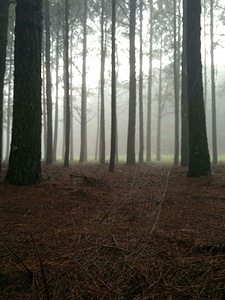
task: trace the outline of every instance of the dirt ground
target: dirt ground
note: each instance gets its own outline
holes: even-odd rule
[[[151,299],[225,299],[225,165],[220,165],[215,168],[212,176],[192,179],[186,176],[188,170],[158,163],[145,164],[129,167],[123,164],[118,164],[114,173],[108,173],[108,166],[90,163],[85,165],[75,164],[66,170],[60,163],[50,166],[43,166],[43,180],[39,185],[26,187],[14,186],[4,183],[5,171],[0,172],[0,299],[45,299],[49,300],[88,299],[144,300]]]

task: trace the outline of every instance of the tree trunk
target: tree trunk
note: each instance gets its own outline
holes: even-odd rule
[[[152,71],[153,65],[152,67],[153,53],[153,0],[150,0],[150,31],[149,36],[150,34],[149,41],[149,65],[148,82],[148,86],[147,113],[147,132],[146,151],[146,158],[147,162],[150,162],[152,153],[151,152],[151,129],[152,109],[151,110],[152,103]]]
[[[20,185],[27,185],[39,183],[41,179],[41,52],[42,30],[42,0],[17,0],[16,15],[15,38],[15,62],[14,85],[14,101],[13,120],[12,139],[8,171],[5,180],[13,184]]]
[[[186,50],[187,56],[187,67],[188,89],[188,106],[189,128],[189,167],[188,176],[193,177],[197,177],[203,175],[208,175],[211,171],[210,160],[207,137],[203,93],[202,74],[200,34],[200,26],[201,4],[200,0],[187,0],[187,46]]]
[[[143,112],[143,34],[142,30],[143,24],[143,2],[144,1],[140,0],[140,41],[139,39],[140,45],[140,63],[139,82],[139,139],[140,143],[139,150],[139,163],[143,163],[144,159],[144,139]]]
[[[116,53],[115,40],[115,35],[116,15],[116,0],[112,0],[112,24],[111,28],[112,32],[112,39],[111,37],[112,45],[112,50],[111,55],[112,63],[111,61],[112,66],[112,70],[111,95],[111,142],[110,157],[109,172],[113,172],[115,167],[116,149],[116,132],[117,128],[116,119],[116,62],[115,57]]]
[[[211,43],[210,47],[211,61],[211,82],[212,102],[212,161],[213,165],[217,165],[218,161],[217,154],[217,129],[216,110],[216,97],[215,78],[215,73],[214,54],[214,14],[213,10],[214,4],[214,0],[210,0],[210,35]]]
[[[159,75],[159,79],[158,98],[158,105],[157,124],[157,136],[156,161],[160,161],[161,159],[161,131],[162,113],[162,47],[163,43],[162,42],[163,38],[161,34],[160,49],[160,59],[159,57],[160,64]]]
[[[135,71],[136,73],[135,67],[136,63],[135,46],[135,39],[136,17],[136,0],[130,0],[130,31],[129,35],[130,45],[130,55],[129,59],[130,69],[129,92],[129,110],[128,129],[127,152],[127,159],[126,164],[131,165],[135,163],[135,139],[136,117],[136,76]]]
[[[52,93],[51,89],[52,85],[51,76],[51,62],[50,53],[51,49],[50,44],[50,21],[49,4],[49,0],[44,0],[45,6],[44,17],[45,15],[44,21],[45,19],[45,33],[46,31],[45,38],[45,48],[46,60],[45,64],[46,68],[46,86],[47,118],[47,143],[46,160],[46,164],[51,164],[52,162]]]
[[[59,36],[60,27],[60,23],[59,19],[57,19],[56,40],[56,54],[55,59],[56,61],[55,72],[56,88],[55,86],[56,91],[55,102],[55,107],[54,126],[53,147],[53,161],[56,161],[57,159],[57,153],[58,135],[58,122],[59,108],[58,110],[59,102],[58,104],[59,100],[59,41],[60,37]],[[59,14],[60,9],[59,0],[58,0],[57,5],[57,13]]]
[[[84,0],[84,5],[83,26],[83,56],[82,77],[82,85],[81,106],[81,141],[80,158],[78,162],[83,163],[87,161],[87,101],[86,72],[86,66],[87,46],[87,0]]]
[[[100,87],[101,85],[101,100],[100,119],[100,140],[99,155],[100,163],[103,164],[105,163],[105,101],[104,97],[105,77],[104,75],[105,63],[106,48],[105,41],[104,24],[105,4],[105,0],[101,0],[101,10],[102,8],[101,15],[101,69],[100,73],[101,81]]]
[[[4,79],[6,63],[6,57],[7,37],[8,20],[9,4],[9,0],[0,0],[0,8],[1,6],[0,15],[0,170],[2,169],[2,165],[3,153],[2,154],[3,146],[3,98],[4,92],[3,94],[4,86]]]
[[[188,111],[187,90],[187,71],[186,44],[186,16],[187,0],[183,0],[183,41],[182,62],[182,82],[181,103],[181,166],[188,166],[189,160],[189,146],[188,139],[189,141],[188,134]]]
[[[64,45],[64,56],[65,62],[64,60],[64,65],[65,73],[64,71],[65,81],[65,89],[64,87],[65,95],[65,144],[64,163],[64,167],[69,167],[69,158],[70,138],[70,107],[69,86],[69,19],[69,14],[68,1],[70,0],[65,0],[65,24]]]
[[[179,161],[179,66],[178,52],[179,46],[177,40],[177,34],[181,34],[177,31],[177,1],[173,0],[174,12],[174,61],[173,65],[174,69],[174,88],[175,114],[175,135],[174,142],[175,140],[174,149],[174,165],[178,167]]]

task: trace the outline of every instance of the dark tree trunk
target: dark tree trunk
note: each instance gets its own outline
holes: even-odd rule
[[[129,99],[129,113],[128,128],[127,151],[127,159],[126,164],[131,165],[135,163],[135,139],[136,117],[136,67],[135,42],[135,38],[136,16],[136,0],[130,0],[130,31],[129,35],[130,43],[130,53],[129,62],[130,66]]]
[[[55,105],[55,113],[54,128],[53,147],[53,161],[56,161],[57,159],[57,153],[58,135],[58,125],[59,119],[58,121],[59,111],[59,41],[60,37],[59,36],[60,26],[60,22],[58,18],[57,21],[57,25],[56,32],[57,30],[56,37],[56,58],[55,56],[56,62],[55,70],[56,74],[55,75],[56,85],[55,90],[56,88]],[[59,0],[58,0],[57,5],[57,13],[59,14],[60,9]]]
[[[189,158],[189,146],[188,139],[189,141],[188,134],[188,112],[187,91],[187,69],[186,48],[186,16],[187,0],[183,0],[183,41],[182,62],[182,81],[181,102],[181,166],[188,166]]]
[[[204,103],[203,95],[202,70],[200,45],[200,26],[201,4],[200,0],[187,0],[187,47],[186,51],[187,55],[187,67],[188,89],[188,106],[189,128],[189,167],[188,176],[195,177],[211,173],[210,159],[208,147]]]
[[[5,180],[13,184],[22,185],[37,184],[41,179],[41,52],[42,30],[42,0],[17,0],[16,15],[15,38],[15,62],[14,85],[14,101],[13,120],[12,139],[8,170]]]
[[[139,39],[140,45],[140,63],[139,82],[139,139],[140,143],[139,150],[139,163],[143,163],[144,159],[144,127],[143,122],[144,124],[143,115],[143,31],[142,33],[143,27],[143,2],[144,1],[140,0],[140,41]]]
[[[2,168],[2,162],[3,156],[2,158],[3,152],[2,154],[3,144],[3,99],[4,79],[6,63],[6,57],[7,37],[8,20],[9,4],[9,0],[0,0],[0,8],[1,6],[0,15],[0,171]]]
[[[69,163],[70,133],[70,107],[69,86],[69,37],[69,14],[68,1],[70,0],[65,0],[65,24],[64,45],[64,59],[65,59],[64,63],[65,89],[64,87],[65,95],[65,144],[64,163],[64,167],[69,167]]]
[[[83,163],[87,161],[87,97],[86,76],[86,66],[87,46],[87,0],[84,0],[84,5],[83,26],[83,56],[82,77],[82,85],[81,106],[81,141],[80,158],[78,162]]]
[[[45,33],[46,31],[45,38],[45,45],[46,63],[45,61],[46,69],[46,88],[47,118],[47,141],[46,160],[46,164],[51,164],[52,162],[52,93],[51,88],[52,84],[51,79],[51,69],[50,46],[50,21],[49,4],[49,0],[44,0],[45,6],[45,12],[44,10],[45,16]]]
[[[101,10],[102,8],[101,15],[101,70],[100,74],[101,88],[101,100],[100,119],[100,138],[99,157],[100,163],[103,164],[105,163],[105,101],[104,97],[105,79],[104,73],[105,67],[105,62],[106,48],[105,41],[104,24],[105,4],[105,0],[101,0]]]
[[[177,1],[175,0],[173,1],[174,11],[174,66],[173,64],[174,70],[174,88],[175,114],[175,137],[174,142],[175,140],[174,149],[174,164],[176,167],[179,163],[179,73],[180,63],[178,57],[178,51],[179,47],[178,43],[177,34],[181,34],[177,30]]]
[[[146,158],[147,162],[150,162],[151,160],[151,129],[152,109],[152,71],[153,65],[152,67],[153,53],[153,0],[150,0],[150,29],[149,48],[149,64],[148,83],[148,96],[147,105],[147,132],[146,151]]]
[[[111,61],[112,67],[112,73],[111,94],[111,142],[110,157],[109,172],[113,172],[115,167],[116,149],[116,137],[117,137],[116,133],[117,129],[116,118],[116,62],[115,57],[116,53],[115,40],[115,34],[116,14],[116,0],[112,0],[112,39],[111,37],[112,45],[112,50],[111,55],[112,63]]]
[[[211,43],[210,47],[211,61],[211,82],[212,102],[212,161],[213,165],[217,165],[218,161],[217,154],[217,129],[216,110],[216,96],[215,77],[215,73],[214,54],[214,14],[213,10],[214,6],[214,0],[210,0],[210,35]]]

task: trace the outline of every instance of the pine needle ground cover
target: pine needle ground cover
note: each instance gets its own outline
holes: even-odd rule
[[[58,299],[114,299],[118,300],[177,299],[224,299],[225,283],[225,165],[215,167],[213,176],[191,179],[186,176],[187,170],[183,168],[175,168],[168,164],[152,163],[129,167],[124,164],[118,164],[114,173],[108,173],[108,167],[95,164],[72,165],[68,170],[61,165],[43,166],[43,181],[40,185],[26,187],[12,186],[3,182],[5,172],[0,172],[0,299]]]

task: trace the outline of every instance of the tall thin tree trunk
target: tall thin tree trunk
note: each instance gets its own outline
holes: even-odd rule
[[[112,24],[111,28],[112,32],[111,43],[112,48],[111,57],[112,61],[111,64],[112,68],[111,97],[111,142],[110,157],[109,172],[113,172],[115,168],[116,148],[116,132],[117,128],[116,121],[116,62],[115,57],[116,53],[115,40],[115,35],[116,15],[116,0],[112,0]]]
[[[69,86],[69,0],[65,0],[65,24],[64,45],[64,50],[65,54],[64,56],[65,62],[64,60],[65,89],[65,139],[65,146],[64,163],[64,167],[69,167],[69,159],[70,139],[70,107]]]
[[[55,74],[56,86],[56,90],[55,109],[54,130],[53,145],[53,161],[56,161],[57,159],[57,153],[58,135],[58,119],[59,111],[58,113],[59,107],[59,38],[60,24],[58,19],[57,23],[57,27],[56,32],[57,30],[56,37],[56,58],[55,56],[56,62],[56,69]],[[58,0],[57,5],[57,13],[59,14],[60,9],[59,0]]]
[[[153,66],[152,62],[153,58],[153,0],[150,0],[150,31],[149,36],[150,34],[149,41],[149,63],[148,82],[148,90],[147,109],[147,132],[146,151],[146,159],[149,163],[151,160],[151,154],[152,156],[151,149],[151,129],[152,109],[152,72]]]
[[[136,0],[130,0],[130,31],[129,35],[130,45],[130,53],[129,62],[130,68],[129,91],[129,114],[128,127],[127,150],[127,159],[126,164],[131,165],[135,163],[135,140],[136,118],[136,58],[135,39],[136,17]]]
[[[87,0],[84,0],[84,4],[83,25],[83,56],[82,77],[82,85],[81,106],[81,139],[80,158],[78,162],[83,163],[87,161],[87,97],[86,76],[86,68],[87,48]]]
[[[73,32],[71,29],[70,38],[71,41],[70,46],[70,159],[73,163],[74,159],[74,132],[73,128],[74,123],[73,118],[73,58],[73,46],[72,42],[73,36]]]
[[[158,105],[157,124],[157,136],[156,161],[160,161],[161,159],[161,131],[162,113],[162,47],[163,43],[162,42],[163,38],[161,34],[160,49],[160,55],[159,62],[160,60],[159,78],[158,97]]]
[[[105,44],[104,22],[105,6],[105,0],[101,0],[101,70],[100,74],[101,80],[101,101],[100,120],[100,142],[99,153],[100,163],[103,164],[105,163],[105,101],[104,96],[105,78],[104,74],[105,66],[105,57],[106,53]]]
[[[45,4],[45,29],[46,33],[45,38],[45,44],[46,64],[46,90],[47,110],[47,145],[46,160],[46,164],[51,164],[52,162],[52,93],[51,86],[52,88],[51,73],[51,62],[50,53],[51,49],[50,44],[50,21],[49,4],[49,0],[44,0]]]
[[[211,82],[212,102],[212,161],[213,165],[217,165],[218,161],[217,154],[217,129],[216,110],[216,96],[215,77],[215,73],[214,54],[214,13],[213,9],[214,5],[214,0],[210,0],[210,34],[211,44],[210,48],[211,60]]]
[[[139,150],[139,163],[143,163],[144,159],[144,134],[143,107],[143,2],[144,1],[140,0],[140,41],[139,39],[140,45],[140,63],[139,82],[139,139],[140,143]]]
[[[180,34],[179,32],[177,33],[177,1],[173,0],[174,12],[174,25],[173,23],[174,31],[174,64],[173,62],[174,68],[174,88],[175,114],[175,136],[174,141],[175,139],[174,150],[174,164],[176,167],[179,163],[179,85],[179,72],[178,70],[179,66],[178,55],[177,34]]]
[[[187,0],[183,0],[183,39],[182,60],[182,81],[181,102],[181,166],[188,166],[189,158],[188,128],[188,111],[187,90],[187,66],[186,47],[187,49],[186,42],[186,16]]]

